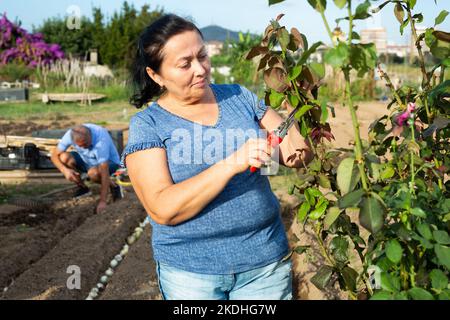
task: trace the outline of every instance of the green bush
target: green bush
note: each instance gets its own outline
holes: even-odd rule
[[[22,64],[10,63],[3,65],[0,66],[0,80],[9,82],[20,81],[25,80],[29,78],[33,72],[34,71],[30,68]]]

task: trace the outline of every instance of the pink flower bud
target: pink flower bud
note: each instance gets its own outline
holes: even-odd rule
[[[396,119],[396,121],[399,126],[403,126],[408,119],[410,115],[411,114],[407,111],[405,111],[405,112],[399,115]]]

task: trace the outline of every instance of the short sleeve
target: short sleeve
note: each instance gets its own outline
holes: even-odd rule
[[[68,130],[63,136],[59,142],[57,146],[58,149],[62,151],[66,151],[72,143],[71,134],[71,130]]]
[[[147,120],[140,114],[136,114],[131,118],[129,128],[129,133],[127,145],[123,151],[121,158],[121,167],[126,167],[126,156],[132,153],[152,148],[165,148],[165,146],[157,134],[154,121]]]
[[[240,86],[244,99],[248,101],[253,113],[258,121],[262,119],[268,108],[263,99],[259,99],[256,94],[252,92],[246,88],[242,86]]]

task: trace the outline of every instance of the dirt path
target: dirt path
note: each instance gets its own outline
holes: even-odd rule
[[[332,118],[330,112],[329,121],[332,132],[336,139],[332,144],[337,148],[350,148],[349,144],[353,139],[354,136],[351,117],[347,107],[336,105],[335,108],[336,118]],[[387,111],[385,102],[371,101],[373,102],[362,102],[355,104],[358,105],[357,114],[359,120],[361,136],[362,139],[368,139],[368,128],[372,122],[386,114]]]

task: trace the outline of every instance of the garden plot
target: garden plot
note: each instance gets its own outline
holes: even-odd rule
[[[126,199],[109,206],[106,211],[101,214],[94,214],[96,198],[85,199],[84,205],[77,203],[67,204],[64,215],[67,219],[57,216],[45,229],[43,225],[40,234],[32,233],[14,241],[14,235],[10,236],[9,252],[2,246],[1,269],[16,268],[4,282],[10,281],[8,288],[2,295],[2,299],[84,299],[106,269],[111,259],[119,252],[127,237],[138,224],[144,219],[146,215],[133,193],[126,193]],[[70,275],[66,272],[69,266],[79,266],[81,273],[81,288],[71,290],[67,288],[67,280]],[[52,225],[61,226],[58,228],[66,228],[66,232],[60,232],[57,237],[53,230],[60,230]],[[40,254],[36,254],[35,259],[30,259],[27,253],[40,250]],[[15,261],[11,260],[11,252],[16,256]],[[33,245],[19,245],[27,241]],[[12,234],[18,231],[10,230]],[[21,222],[16,219],[15,223]]]

